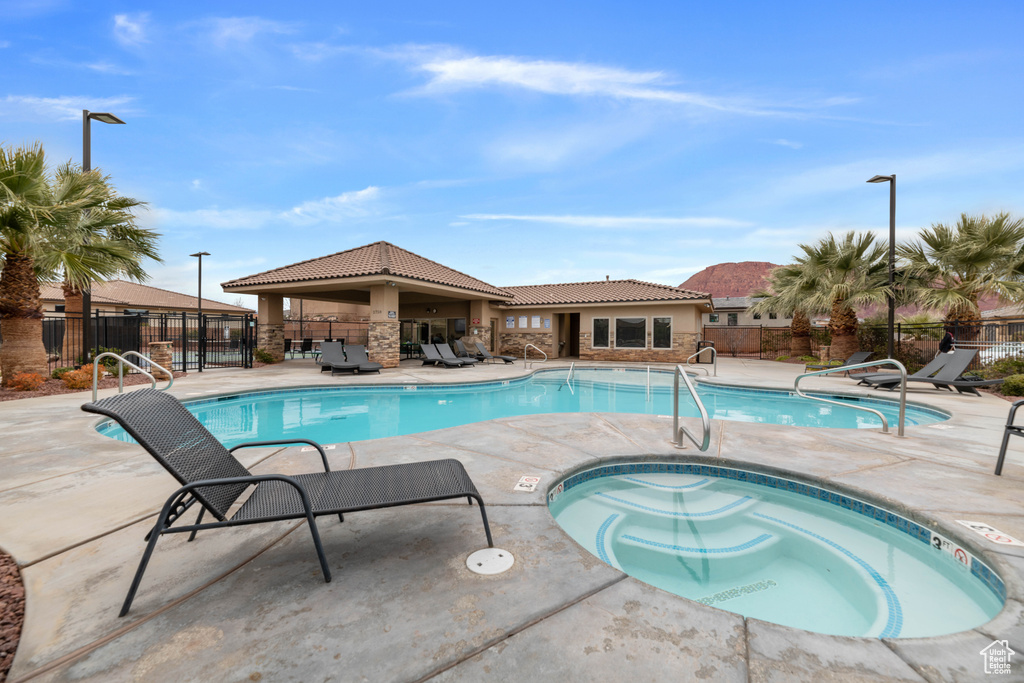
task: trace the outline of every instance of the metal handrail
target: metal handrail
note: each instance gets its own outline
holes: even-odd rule
[[[851,365],[847,365],[801,374],[797,376],[794,382],[794,391],[798,396],[812,400],[848,407],[869,412],[878,416],[882,422],[882,433],[888,433],[888,421],[881,412],[874,409],[849,403],[845,403],[824,398],[805,394],[800,390],[799,385],[801,379],[810,376],[822,375],[884,365],[894,365],[900,372],[900,396],[898,426],[898,437],[904,437],[905,423],[907,373],[906,369],[900,362],[893,359],[884,359],[877,361],[870,361]]]
[[[566,378],[562,385],[560,385],[558,391],[560,391],[563,386],[567,386],[570,390],[570,391],[574,396],[574,391],[570,381],[574,376],[574,362],[571,362],[570,368]]]
[[[134,350],[130,350],[123,353],[122,355],[127,359],[128,356],[135,356],[145,363],[162,371],[168,378],[168,384],[160,390],[167,391],[173,386],[173,372],[167,369],[155,362],[150,358]]]
[[[681,365],[677,365],[674,372],[673,403],[673,434],[672,443],[678,448],[687,448],[683,439],[684,435],[688,438],[702,451],[706,451],[710,444],[710,437],[711,429],[708,414],[689,377]],[[690,430],[680,423],[679,416],[679,379],[681,375],[691,396],[694,400],[701,414],[703,433],[703,438],[700,443]]]
[[[93,358],[93,375],[92,398],[93,402],[97,401],[98,393],[98,382],[99,360],[105,357],[112,357],[118,359],[118,393],[123,393],[123,370],[124,364],[136,370],[149,378],[152,384],[152,388],[156,388],[157,383],[155,377],[150,373],[126,359],[122,356],[112,352],[104,352]],[[168,375],[169,379],[167,386],[162,388],[162,390],[167,390],[173,385],[173,373],[169,372],[164,368],[136,351],[127,351],[124,355],[132,354],[138,356]]]
[[[647,366],[646,391],[646,400],[649,402],[651,399],[651,395],[650,374],[651,370],[650,366]]]
[[[533,363],[543,363],[547,362],[548,358],[546,353],[542,350],[531,343],[527,343],[524,347],[524,369],[528,369]],[[531,347],[533,348],[544,356],[544,360],[527,360],[527,349]]]
[[[688,367],[691,365],[690,361],[706,351],[711,350],[713,357],[712,363],[714,372],[713,372],[713,376],[717,377],[717,350],[713,347],[706,347],[698,351],[687,358],[686,363]],[[706,374],[711,375],[712,373],[708,373],[707,368],[700,367],[694,369],[700,369],[704,370]]]

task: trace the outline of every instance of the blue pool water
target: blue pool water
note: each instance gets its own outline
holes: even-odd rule
[[[502,417],[548,413],[599,412],[672,415],[672,373],[652,370],[650,392],[645,371],[602,369],[577,369],[572,386],[565,386],[566,370],[542,371],[521,379],[481,384],[438,386],[400,385],[302,389],[259,392],[184,402],[217,438],[229,446],[248,441],[301,437],[324,443],[348,442],[423,432]],[[768,391],[698,384],[698,392],[711,418],[829,428],[880,428],[879,418],[863,411],[808,400],[783,391]],[[934,423],[949,418],[945,413],[907,405],[907,425]],[[892,426],[897,422],[898,404],[887,400],[832,397],[882,410]],[[680,414],[695,417],[700,414],[684,388],[680,400]],[[130,440],[118,426],[101,427],[101,431],[111,437]]]
[[[982,625],[997,615],[1006,599],[1004,583],[987,565],[943,537],[903,517],[861,501],[798,482],[731,469],[680,463],[647,463],[603,467],[574,475],[553,488],[549,496],[550,510],[563,529],[598,558],[643,581],[673,593],[746,616],[828,634],[876,637],[925,637],[956,632]]]

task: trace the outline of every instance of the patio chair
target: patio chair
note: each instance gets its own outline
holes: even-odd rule
[[[959,393],[971,393],[980,397],[977,387],[1000,385],[1003,380],[999,379],[989,380],[964,378],[962,374],[978,354],[978,349],[958,349],[949,354],[939,354],[951,356],[948,361],[932,376],[919,376],[919,372],[907,378],[908,382],[924,382],[932,384],[937,388],[945,389],[951,391],[955,388]],[[893,379],[871,381],[875,388],[884,388],[892,390],[899,386],[899,376]]]
[[[292,354],[292,340],[288,338],[284,338],[284,350],[283,352],[286,356]]]
[[[859,384],[863,384],[871,386],[873,381],[891,382],[894,378],[898,383],[899,375],[893,372],[865,372],[861,373],[852,373],[848,375],[849,378],[857,380]],[[952,354],[940,354],[931,361],[920,370],[912,375],[914,377],[927,377],[933,375],[941,369],[952,358]]]
[[[358,370],[360,373],[367,372],[375,372],[379,373],[383,366],[380,363],[369,361],[364,345],[349,345],[344,347],[346,357],[349,363],[354,363],[358,364]]]
[[[484,357],[480,354],[470,354],[462,340],[459,339],[454,342],[456,346],[456,355],[460,358],[473,358],[478,361],[483,361]]]
[[[500,355],[494,356],[488,351],[482,342],[476,342],[475,344],[481,356],[488,361],[493,362],[497,360],[501,360],[508,364],[514,363],[516,357]]]
[[[457,358],[450,347],[447,343],[442,342],[434,345],[442,358],[450,360],[459,360],[466,366],[471,366],[476,365],[479,361],[474,358]]]
[[[424,355],[423,365],[435,365],[440,362],[445,368],[457,367],[461,367],[465,365],[462,359],[454,358],[450,360],[442,357],[438,352],[436,348],[433,344],[421,344],[421,349]]]
[[[1006,424],[994,474],[1000,476],[1003,466],[1010,436],[1024,436],[1024,425],[1015,425],[1014,422],[1016,412],[1019,407],[1024,404],[1024,399],[1019,399],[1011,405]]]
[[[868,360],[874,353],[870,351],[860,351],[853,354],[845,360],[836,365],[822,364],[810,364],[805,366],[805,371],[829,369],[837,368],[862,363]],[[849,377],[849,371],[845,374]]]
[[[302,354],[302,357],[305,358],[307,353],[313,353],[313,338],[303,338],[301,341],[301,345],[299,350]]]
[[[162,391],[148,388],[84,404],[82,410],[113,418],[182,485],[166,501],[148,537],[144,553],[119,616],[127,615],[160,535],[171,533],[190,533],[189,542],[201,530],[292,519],[307,520],[325,582],[331,582],[331,574],[321,542],[315,517],[336,514],[342,522],[344,513],[465,497],[479,505],[489,546],[493,543],[482,499],[460,461],[449,459],[336,471],[331,471],[324,449],[313,441],[302,439],[246,443],[227,450],[176,398]],[[271,474],[253,475],[231,453],[245,447],[292,444],[307,443],[319,451],[325,471],[295,475]],[[196,502],[201,508],[195,523],[171,528]],[[248,490],[251,494],[229,518],[230,507]],[[205,512],[209,512],[217,521],[201,523]],[[423,515],[431,508],[421,508],[416,514]]]
[[[330,368],[332,376],[339,371],[352,371],[354,374],[359,368],[359,363],[346,360],[343,350],[343,345],[339,342],[329,342],[321,345],[321,357],[316,361],[322,372]]]

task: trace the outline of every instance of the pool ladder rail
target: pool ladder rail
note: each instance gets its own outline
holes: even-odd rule
[[[821,402],[848,407],[872,413],[882,420],[882,433],[889,433],[887,419],[880,411],[870,408],[850,403],[845,403],[803,393],[799,386],[801,380],[806,377],[815,376],[879,366],[880,365],[892,365],[898,369],[900,376],[900,394],[898,424],[898,436],[903,438],[905,429],[906,391],[906,383],[907,373],[906,369],[900,362],[893,359],[885,359],[877,361],[870,361],[852,365],[848,365],[800,374],[794,381],[794,392],[800,397]]]
[[[157,381],[153,375],[141,367],[129,361],[126,357],[130,355],[136,356],[144,363],[163,371],[169,378],[167,385],[160,390],[168,390],[173,384],[173,373],[164,368],[139,352],[133,351],[128,351],[121,355],[111,352],[104,352],[93,358],[93,374],[92,397],[93,402],[97,401],[100,360],[106,357],[116,358],[118,362],[118,393],[123,393],[123,369],[125,365],[147,376],[152,384],[152,388],[156,388]]]
[[[524,369],[528,369],[534,363],[543,363],[547,362],[548,358],[547,354],[541,349],[531,343],[527,343],[524,347],[523,355]],[[527,351],[529,348],[533,348],[545,357],[541,360],[536,359],[530,360],[527,357]]]
[[[558,391],[560,391],[563,386],[567,386],[572,394],[574,395],[574,390],[571,381],[574,377],[574,373],[575,369],[574,367],[575,363],[571,362],[569,371],[565,380],[559,387]]]
[[[684,437],[689,439],[701,451],[707,451],[710,444],[711,429],[709,416],[702,402],[697,393],[692,381],[682,365],[677,365],[674,372],[673,397],[673,423],[672,442],[678,449],[686,448]],[[702,425],[702,438],[699,442],[697,437],[684,425],[679,422],[679,402],[680,376],[682,378],[701,415]]]
[[[709,373],[706,367],[695,367],[692,369],[699,369],[704,370],[706,374],[717,377],[717,350],[713,347],[706,347],[698,351],[687,358],[686,363],[687,367],[694,365],[690,362],[695,358],[699,358],[702,353],[709,351],[712,353],[712,362],[713,372]]]

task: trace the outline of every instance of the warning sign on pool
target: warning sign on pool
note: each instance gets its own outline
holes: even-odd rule
[[[532,492],[536,490],[540,482],[540,476],[526,475],[521,477],[517,484],[514,486],[513,490],[516,491]]]
[[[972,521],[957,520],[958,523],[968,528],[994,543],[1002,545],[1024,546],[1023,542],[984,523]]]
[[[932,531],[931,538],[931,544],[934,548],[942,551],[950,555],[960,563],[966,567],[970,567],[970,561],[968,553],[962,548],[948,539]]]

